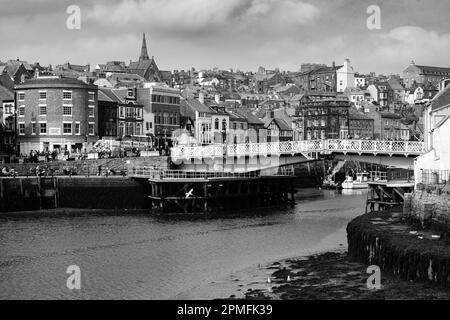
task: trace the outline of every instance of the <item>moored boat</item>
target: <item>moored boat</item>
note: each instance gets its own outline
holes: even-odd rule
[[[342,188],[345,189],[367,189],[368,187],[368,180],[369,174],[365,172],[363,173],[357,173],[356,175],[356,179],[355,179],[351,176],[347,176],[346,180],[342,183]]]

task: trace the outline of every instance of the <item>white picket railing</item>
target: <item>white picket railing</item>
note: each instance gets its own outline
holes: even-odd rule
[[[233,157],[265,155],[278,155],[287,154],[289,155],[315,153],[344,153],[371,154],[376,155],[383,154],[391,156],[394,155],[417,156],[424,153],[424,142],[396,141],[368,140],[336,140],[322,140],[294,141],[262,143],[233,144],[227,145],[220,144],[203,146],[189,146],[179,145],[171,149],[171,156],[173,160],[184,159],[219,158],[228,156]]]

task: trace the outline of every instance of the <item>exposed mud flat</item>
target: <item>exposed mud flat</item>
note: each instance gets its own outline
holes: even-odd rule
[[[270,299],[293,300],[349,300],[371,299],[375,300],[390,299],[394,300],[411,299],[421,300],[426,299],[450,299],[450,291],[436,287],[424,282],[415,282],[402,280],[388,272],[381,271],[381,289],[368,289],[367,284],[368,277],[367,266],[348,256],[346,252],[331,252],[304,258],[292,259],[272,264],[267,268],[274,270],[266,289],[249,290],[245,295],[246,299]]]

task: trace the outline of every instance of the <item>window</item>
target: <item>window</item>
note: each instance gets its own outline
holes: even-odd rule
[[[46,134],[47,132],[47,123],[40,123],[40,134]]]
[[[227,130],[227,124],[225,119],[223,119],[222,124],[222,130],[225,131]]]
[[[137,123],[139,124],[136,124],[136,135],[140,135],[138,136],[142,135],[141,128],[141,124]]]
[[[81,130],[80,129],[80,122],[76,122],[75,125],[75,135],[80,135]]]
[[[47,109],[46,107],[48,106],[44,105],[39,105],[39,115],[42,116],[46,116],[47,114]]]
[[[66,116],[72,116],[72,106],[63,106],[63,115]]]
[[[18,95],[18,101],[24,101],[25,99],[25,93],[23,92],[19,92]]]
[[[36,123],[34,122],[31,123],[32,127],[32,135],[36,135]]]
[[[95,107],[93,106],[89,106],[88,114],[90,118],[94,118],[95,116]]]
[[[70,91],[63,91],[63,100],[72,100],[72,92]]]
[[[88,128],[89,135],[94,135],[95,133],[95,123],[89,123]]]
[[[19,135],[25,135],[25,123],[19,123]]]
[[[39,94],[39,99],[42,100],[46,100],[46,91],[40,91]]]
[[[63,123],[63,134],[66,135],[71,135],[72,133],[72,123]]]
[[[124,131],[125,125],[122,121],[120,124],[119,122],[119,135],[121,138],[124,134]]]
[[[19,117],[24,117],[25,115],[25,106],[20,106],[18,112],[19,110]]]
[[[134,108],[128,107],[130,108],[126,108],[126,117],[128,118],[132,118],[134,115]]]
[[[215,121],[215,130],[219,130],[219,119],[216,118]]]
[[[94,102],[95,100],[95,93],[91,92],[89,92],[89,100],[90,102]]]
[[[124,116],[124,107],[120,107],[119,117],[123,118]]]

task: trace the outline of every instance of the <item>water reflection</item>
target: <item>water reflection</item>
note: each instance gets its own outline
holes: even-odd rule
[[[279,210],[270,215],[247,216],[233,219],[191,220],[166,220],[144,215],[130,215],[125,212],[121,215],[107,216],[90,214],[74,217],[60,217],[0,219],[0,299],[167,299],[179,297],[183,292],[202,287],[256,265],[276,260],[334,248],[346,243],[345,226],[353,217],[362,214],[366,197],[363,191],[349,195],[327,190],[308,189],[299,191],[296,197],[299,204],[288,210]],[[72,292],[66,288],[66,270],[69,265],[79,265],[82,273],[82,290]],[[218,293],[209,289],[208,296],[202,298],[216,298]]]

